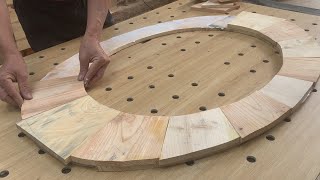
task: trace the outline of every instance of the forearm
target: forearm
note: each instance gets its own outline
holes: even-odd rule
[[[15,43],[12,28],[10,21],[9,13],[6,4],[5,0],[0,0],[0,54],[3,58],[4,57],[11,55],[14,55],[18,53],[20,53],[19,52]]]
[[[85,36],[93,37],[94,38],[99,39],[100,36],[103,28],[104,22],[105,22],[109,7],[110,7],[110,0],[88,0],[88,14],[86,31]]]

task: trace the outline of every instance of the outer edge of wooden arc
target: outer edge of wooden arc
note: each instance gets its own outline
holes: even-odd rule
[[[94,158],[90,163],[90,159],[82,158],[86,160],[81,162],[81,155],[73,158],[71,156],[75,153],[70,154],[71,160],[65,161],[64,163],[75,161],[75,163],[88,166],[95,166],[104,171],[116,171],[151,168],[153,167],[164,166],[180,163],[190,160],[195,160],[212,154],[218,151],[224,150],[257,136],[274,126],[281,120],[291,114],[296,108],[296,106],[301,105],[308,96],[314,86],[314,82],[299,80],[304,87],[306,88],[294,95],[301,95],[301,99],[295,104],[286,105],[283,101],[277,99],[260,90],[230,105],[231,108],[238,108],[237,104],[247,100],[251,102],[250,98],[255,98],[255,96],[261,96],[267,103],[271,102],[277,104],[276,107],[283,107],[282,111],[276,113],[278,114],[277,118],[271,121],[267,121],[257,131],[245,133],[238,129],[237,124],[230,120],[231,116],[226,111],[226,106],[222,108],[222,113],[231,124],[234,130],[237,131],[238,139],[235,135],[230,141],[223,142],[215,146],[201,147],[193,147],[188,151],[180,152],[179,155],[168,158],[163,158],[161,154],[164,148],[163,145],[160,153],[157,158],[152,157],[153,160],[149,161],[151,159],[132,159],[132,164],[125,160],[121,161],[121,159],[116,161],[111,160],[100,161]],[[152,26],[150,26],[117,36],[101,43],[105,50],[108,46],[107,54],[112,54],[140,42],[144,40],[158,37],[174,33],[195,30],[207,29],[224,28],[228,25],[227,31],[229,30],[256,36],[265,40],[274,45],[281,47],[277,42],[256,29],[251,29],[244,26],[238,26],[229,24],[234,18],[230,16],[204,16],[172,21]],[[51,79],[77,75],[75,74],[79,70],[75,69],[73,71],[63,71],[76,66],[78,62],[77,58],[77,54],[58,66],[43,79]],[[25,124],[28,119],[17,124],[17,126],[30,136],[33,136],[28,133],[28,129],[24,129],[22,125]],[[198,115],[202,117],[204,115],[200,113],[196,113],[192,114],[184,115],[185,119],[191,118]],[[76,147],[76,150],[83,146],[87,139],[97,134],[100,129],[88,137],[80,145]],[[176,118],[179,116],[171,116],[163,118],[169,118],[168,123],[169,125],[172,118]],[[276,75],[265,87],[269,86],[275,79]],[[165,133],[162,143],[166,143],[164,139],[171,137],[166,137],[167,133]],[[135,35],[133,40],[128,41],[128,37],[132,37]],[[241,16],[246,15],[247,11],[238,15]],[[48,151],[56,157],[58,156],[54,152]],[[40,146],[47,146],[40,141]],[[277,22],[286,20],[279,18]],[[147,164],[143,164],[145,160],[149,160]],[[274,89],[275,92],[282,91],[278,89]],[[211,18],[214,22],[208,22]],[[143,118],[150,118],[147,116],[143,116]],[[262,23],[264,19],[259,19]],[[38,141],[36,137],[32,139]],[[143,32],[148,30],[148,33]],[[290,77],[290,80],[295,78]],[[129,115],[132,116],[139,116],[137,115]],[[274,110],[270,107],[272,111]]]

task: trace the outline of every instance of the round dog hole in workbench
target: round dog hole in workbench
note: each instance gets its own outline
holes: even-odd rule
[[[279,50],[268,43],[254,37],[238,33],[225,31],[196,31],[174,34],[152,39],[143,43],[136,44],[117,53],[111,57],[111,62],[102,80],[98,82],[95,86],[88,90],[89,95],[102,104],[120,111],[135,114],[145,115],[168,116],[190,114],[223,106],[232,103],[241,99],[260,89],[268,83],[280,69],[282,65],[282,60],[281,53],[278,55]]]

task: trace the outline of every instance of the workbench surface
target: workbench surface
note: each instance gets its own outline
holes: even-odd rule
[[[302,107],[291,117],[266,133],[237,147],[231,149],[191,163],[171,167],[125,172],[97,172],[95,169],[71,165],[71,172],[65,174],[61,172],[65,166],[51,156],[41,151],[29,138],[18,136],[19,132],[14,124],[21,119],[19,110],[0,102],[0,171],[8,169],[9,175],[3,179],[269,179],[316,179],[320,171],[320,145],[318,136],[320,131],[320,92],[313,92]],[[212,13],[194,11],[190,11],[190,5],[194,4],[192,0],[180,0],[170,4],[122,22],[104,30],[102,39],[105,40],[109,38],[138,28],[171,20],[194,16],[213,15]],[[30,81],[38,81],[57,64],[77,53],[81,39],[76,39],[65,43],[25,57],[30,73]],[[289,19],[319,39],[320,17],[281,10],[244,3],[243,2],[240,9],[229,14],[236,14],[242,11],[249,11]],[[247,156],[255,156],[256,162],[247,162]],[[271,141],[266,138],[267,134],[274,136],[275,140]],[[320,89],[319,83],[315,89]]]

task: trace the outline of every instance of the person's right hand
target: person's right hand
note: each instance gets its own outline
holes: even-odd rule
[[[28,77],[27,68],[25,63],[21,55],[19,54],[13,54],[15,55],[10,55],[5,57],[3,66],[1,67],[0,68],[0,99],[12,105],[16,106],[21,107],[24,99],[30,100],[32,97],[31,90],[28,83]],[[14,82],[17,82],[19,86],[19,90],[15,87]]]

